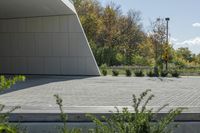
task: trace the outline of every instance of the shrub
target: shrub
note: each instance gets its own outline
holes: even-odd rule
[[[154,95],[150,94],[148,97],[148,93],[152,90],[147,90],[141,94],[139,98],[137,98],[134,94],[133,97],[133,105],[134,113],[130,112],[127,108],[123,108],[121,112],[117,107],[117,113],[113,113],[109,118],[102,116],[103,121],[104,121],[109,124],[105,124],[100,120],[92,115],[86,115],[91,119],[92,119],[95,124],[95,129],[91,129],[92,133],[143,133],[160,133],[171,132],[176,126],[169,126],[170,124],[175,118],[178,115],[183,111],[183,108],[181,108],[173,109],[169,110],[168,114],[164,115],[162,118],[158,117],[157,116],[160,111],[165,108],[168,104],[164,105],[156,111],[152,112],[153,109],[147,109],[147,106],[149,102],[153,99]],[[154,124],[150,123],[153,121],[157,122]]]
[[[171,71],[172,78],[173,77],[177,77],[177,79],[180,75],[180,73],[176,70],[175,70]]]
[[[101,70],[106,70],[108,68],[106,64],[102,64],[100,67]]]
[[[158,67],[154,67],[154,77],[159,77],[159,71]]]
[[[112,75],[114,76],[118,76],[119,74],[120,73],[116,70],[112,70]]]
[[[108,70],[104,69],[102,71],[103,76],[106,76],[107,75],[107,71]]]
[[[167,77],[168,75],[168,71],[164,70],[166,71],[161,71],[161,77]]]
[[[137,70],[134,72],[135,76],[139,77],[143,77],[144,75],[143,71],[141,70]]]
[[[18,106],[12,107],[14,108],[7,110],[9,111],[4,111],[4,110],[6,106],[1,104],[0,105],[0,133],[22,133],[26,131],[21,130],[20,127],[17,126],[9,123],[9,117],[10,113],[11,113],[17,109],[21,108]],[[24,81],[25,79],[25,77],[23,76],[15,76],[12,78],[7,78],[4,76],[0,76],[0,92],[4,91],[4,90],[9,88],[15,84],[17,82]]]
[[[64,113],[63,107],[62,100],[59,96],[60,95],[56,94],[54,96],[56,99],[56,103],[59,107],[60,113],[60,118],[63,123],[63,128],[62,126],[60,130],[62,130],[59,132],[64,133],[81,133],[81,130],[76,128],[69,130],[67,127],[67,115],[68,114]]]
[[[130,69],[126,69],[126,75],[127,77],[131,77],[132,75],[132,73]]]
[[[147,72],[147,76],[152,77],[154,77],[154,72],[151,70]]]

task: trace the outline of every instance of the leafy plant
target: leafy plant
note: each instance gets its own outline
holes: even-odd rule
[[[135,76],[140,77],[144,77],[144,72],[141,70],[137,70],[134,72]]]
[[[130,69],[126,69],[126,75],[127,77],[131,77],[132,75],[132,73]]]
[[[120,73],[116,70],[112,70],[112,75],[114,76],[118,76],[119,74]]]
[[[180,75],[180,73],[176,70],[175,70],[171,71],[172,78],[173,77],[177,77],[177,79]]]
[[[154,72],[151,70],[147,72],[147,76],[152,77],[154,77]]]
[[[9,123],[9,114],[16,110],[20,108],[19,106],[16,106],[14,107],[10,110],[5,113],[1,113],[0,116],[0,133],[22,133],[23,131],[18,128],[19,127],[13,125]],[[25,77],[23,76],[15,76],[12,78],[7,78],[4,76],[0,76],[0,92],[4,91],[4,90],[9,88],[17,82],[24,81],[25,79]],[[0,112],[4,111],[5,105],[0,104]]]
[[[102,71],[103,76],[106,76],[107,75],[107,71],[108,70],[104,69]]]
[[[168,75],[168,71],[164,70],[166,71],[161,71],[161,75],[160,73],[161,77],[167,77]]]
[[[59,107],[60,113],[60,118],[63,123],[63,127],[61,127],[61,133],[81,133],[81,130],[79,129],[73,129],[69,130],[67,127],[67,115],[68,114],[64,113],[63,107],[62,100],[59,96],[60,95],[55,94],[54,97],[56,98],[56,102]]]
[[[96,124],[95,129],[91,129],[91,133],[162,133],[172,131],[174,127],[169,128],[169,125],[175,118],[178,115],[182,112],[183,108],[172,109],[163,117],[159,119],[157,116],[159,112],[167,106],[169,106],[167,104],[158,109],[157,111],[153,112],[153,108],[147,110],[147,106],[149,102],[153,99],[154,95],[150,94],[148,97],[148,93],[152,90],[147,90],[141,94],[140,95],[138,99],[134,94],[133,97],[133,106],[134,112],[130,112],[127,108],[123,108],[121,113],[117,107],[117,113],[113,113],[109,118],[102,116],[102,118],[107,124],[104,123],[100,120],[92,115],[86,115]],[[152,124],[153,119],[155,122],[155,124]]]
[[[4,76],[0,76],[0,92],[4,90],[9,88],[17,82],[24,81],[25,79],[25,77],[20,75],[21,76],[15,76],[12,78],[7,78]]]

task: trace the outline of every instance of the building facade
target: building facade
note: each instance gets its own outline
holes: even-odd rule
[[[100,75],[99,69],[96,62],[82,27],[75,9],[73,3],[68,0],[18,0],[14,1],[10,0],[6,0],[4,1],[0,1],[0,74],[31,74],[64,75]]]

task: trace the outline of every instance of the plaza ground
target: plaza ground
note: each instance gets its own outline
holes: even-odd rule
[[[42,113],[55,112],[59,112],[58,107],[55,101],[54,94],[58,94],[63,100],[63,105],[66,112],[84,113],[103,112],[103,113],[108,112],[113,109],[114,106],[122,107],[125,106],[132,106],[132,94],[138,95],[147,89],[151,89],[155,97],[149,104],[149,106],[156,108],[168,103],[172,107],[188,107],[187,112],[195,113],[196,112],[200,113],[200,77],[193,77],[171,78],[154,78],[144,77],[140,78],[134,77],[113,77],[109,76],[103,77],[80,77],[58,76],[28,76],[25,82],[16,84],[15,86],[7,90],[0,95],[0,99],[1,103],[7,105],[7,107],[20,106],[22,108],[15,112],[22,113],[33,113],[38,112]]]
[[[200,77],[163,78],[154,78],[144,77],[140,78],[136,77],[113,77],[109,76],[103,77],[85,77],[53,76],[27,76],[26,82],[19,83],[0,94],[0,98],[1,104],[5,104],[7,109],[17,106],[21,106],[21,108],[17,110],[10,115],[10,121],[16,123],[20,122],[20,126],[24,127],[30,133],[54,133],[58,132],[58,126],[62,126],[62,122],[60,120],[60,112],[53,95],[58,94],[63,100],[63,107],[68,116],[68,127],[73,128],[81,128],[84,133],[88,131],[89,128],[94,127],[94,124],[84,115],[90,113],[99,118],[103,115],[109,116],[111,111],[116,111],[114,107],[116,106],[120,109],[126,106],[131,110],[132,100],[132,94],[138,95],[147,89],[151,89],[155,97],[148,105],[151,108],[156,109],[167,103],[171,106],[162,111],[159,115],[164,115],[170,108],[183,107],[187,107],[187,109],[175,119],[175,124],[180,124],[179,128],[175,129],[175,133],[199,133],[200,129]]]

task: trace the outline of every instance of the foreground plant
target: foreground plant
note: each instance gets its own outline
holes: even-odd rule
[[[20,128],[15,125],[13,125],[9,123],[9,114],[16,110],[20,108],[19,106],[16,106],[9,110],[5,112],[4,109],[5,109],[5,105],[0,104],[0,114],[1,112],[0,117],[0,133],[22,133],[23,131],[19,129]],[[6,76],[0,76],[0,92],[4,91],[6,89],[10,88],[12,86],[17,82],[24,81],[25,79],[25,77],[23,76],[16,76],[9,78],[4,77]]]
[[[117,113],[113,113],[109,118],[107,118],[103,116],[102,119],[108,124],[104,124],[102,121],[91,115],[87,115],[88,117],[92,119],[95,124],[95,129],[90,130],[91,133],[163,133],[172,131],[174,127],[170,128],[169,124],[174,121],[175,117],[181,113],[183,109],[184,108],[181,108],[171,109],[165,116],[160,119],[157,117],[158,113],[168,105],[163,106],[153,113],[153,108],[149,109],[147,109],[147,104],[151,101],[154,96],[152,94],[148,96],[148,93],[152,90],[147,90],[141,94],[139,98],[137,98],[134,94],[133,97],[133,105],[134,113],[129,112],[127,108],[123,108],[122,112],[121,112],[116,108],[117,109]],[[152,121],[156,121],[153,124]]]
[[[63,108],[62,99],[58,96],[60,95],[55,94],[54,97],[56,98],[56,102],[59,107],[60,113],[60,118],[63,123],[63,127],[61,127],[61,133],[81,133],[81,130],[79,129],[73,129],[69,130],[67,127],[67,116],[65,112],[64,114]]]

